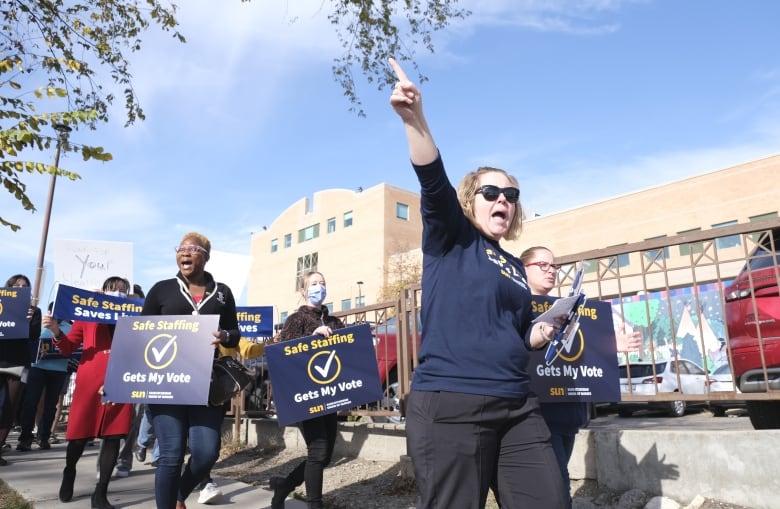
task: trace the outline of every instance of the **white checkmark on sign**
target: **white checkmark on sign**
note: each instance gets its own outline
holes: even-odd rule
[[[170,348],[173,344],[176,339],[176,336],[173,336],[163,347],[159,352],[154,346],[151,349],[156,362],[159,363],[164,355]]]
[[[319,373],[322,378],[326,378],[333,360],[336,353],[334,349],[330,354],[324,366],[320,367],[315,365],[313,366],[315,370]]]

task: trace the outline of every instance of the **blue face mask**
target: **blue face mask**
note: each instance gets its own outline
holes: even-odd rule
[[[105,294],[110,296],[126,298],[128,294],[124,292],[118,291],[106,291]]]
[[[307,294],[309,303],[315,306],[320,306],[324,301],[327,294],[325,285],[313,285],[308,288]]]

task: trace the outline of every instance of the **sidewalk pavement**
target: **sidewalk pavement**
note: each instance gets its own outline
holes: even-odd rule
[[[39,450],[35,444],[32,451],[20,452],[15,451],[18,433],[11,433],[6,441],[13,447],[3,450],[2,457],[8,461],[8,465],[0,468],[0,478],[38,509],[62,509],[63,503],[59,501],[58,494],[65,462],[66,441],[52,445],[51,450]],[[132,508],[155,509],[154,478],[155,468],[147,464],[140,465],[134,460],[133,469],[127,478],[113,477],[109,485],[108,500],[119,509]],[[269,509],[271,504],[272,491],[224,478],[213,477],[223,494],[218,501],[207,506],[197,503],[199,492],[195,490],[185,501],[189,509],[212,507],[227,509]],[[78,464],[73,499],[68,505],[74,509],[90,509],[91,496],[96,484],[96,463],[99,446],[87,446]],[[284,509],[305,509],[307,505],[303,501],[287,498]]]

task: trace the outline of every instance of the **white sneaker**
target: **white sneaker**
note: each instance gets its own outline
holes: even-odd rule
[[[212,482],[206,484],[204,488],[200,492],[198,499],[198,503],[203,504],[211,504],[216,502],[222,495],[222,493],[216,483]]]

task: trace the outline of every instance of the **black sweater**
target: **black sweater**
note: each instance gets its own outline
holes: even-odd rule
[[[215,282],[211,274],[206,271],[206,290],[203,298],[200,303],[196,304],[181,273],[178,273],[176,278],[169,279],[158,282],[150,289],[145,299],[143,308],[142,315],[176,315],[199,314],[216,314],[220,315],[219,328],[229,333],[229,340],[221,344],[226,347],[233,348],[238,345],[240,338],[234,297],[229,287],[222,283]]]

